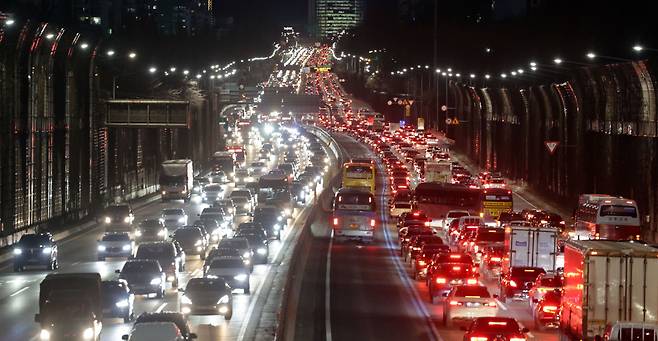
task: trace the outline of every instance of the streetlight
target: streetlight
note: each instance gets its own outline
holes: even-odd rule
[[[511,71],[511,75],[514,76],[518,75],[517,74],[517,72],[515,71]]]
[[[54,38],[54,34],[53,33],[49,33],[46,35],[46,39],[51,40]]]
[[[196,77],[197,79],[201,79],[202,77],[202,75],[201,74],[197,74]]]
[[[492,49],[490,48],[485,48],[485,52],[487,53],[491,53]]]
[[[504,79],[507,78],[507,74],[503,73],[499,76],[502,76],[500,77]]]
[[[173,73],[176,71],[176,67],[170,67],[169,71]]]
[[[184,75],[188,75],[189,74],[189,70],[184,70],[183,73]]]
[[[564,61],[560,58],[555,58],[553,61],[555,64],[559,65]]]
[[[157,68],[155,67],[150,67],[148,71],[150,72],[148,73],[155,74],[153,73],[157,72]]]
[[[113,50],[109,50],[106,52],[107,56],[111,56],[110,57],[114,55],[115,53],[115,51]]]
[[[518,69],[517,72],[519,74],[523,74],[524,72],[524,70],[522,69]]]
[[[640,52],[645,48],[642,46],[637,44],[632,47],[635,52]]]
[[[5,22],[6,27],[7,26],[11,26],[15,24],[15,20],[11,19],[7,19]]]
[[[441,69],[437,69],[439,68],[435,69],[436,74],[437,73],[441,73]]]
[[[137,55],[135,52],[130,52],[128,55],[129,58],[131,59],[135,59]]]
[[[88,48],[90,46],[86,43],[82,43],[80,46],[80,48],[84,50]]]
[[[490,79],[491,76],[489,74],[485,74],[484,78],[485,76],[485,79],[489,80],[487,79]]]
[[[537,63],[533,61],[532,61],[528,64],[532,67],[536,67],[537,65]]]
[[[588,52],[586,55],[587,58],[591,60],[595,58],[596,58],[596,54],[592,52]]]
[[[471,73],[470,76],[471,79],[473,79],[477,76],[475,74]]]
[[[531,66],[530,68],[532,71],[536,71],[537,69],[537,67],[535,66]]]

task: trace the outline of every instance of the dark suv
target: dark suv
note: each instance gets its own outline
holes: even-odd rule
[[[178,269],[182,268],[180,263],[183,262],[177,254],[176,248],[172,242],[150,242],[148,243],[143,243],[138,246],[134,259],[143,260],[156,260],[166,274],[166,281],[172,283],[172,287],[178,287]]]
[[[54,240],[50,233],[41,233],[37,234],[24,234],[16,245],[13,250],[14,256],[14,271],[18,272],[23,271],[26,266],[44,266],[50,270],[54,270],[58,268],[58,250]]]

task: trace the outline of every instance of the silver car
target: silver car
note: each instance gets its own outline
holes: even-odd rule
[[[106,232],[98,241],[97,252],[99,261],[104,261],[108,257],[128,257],[132,255],[134,244],[130,237],[129,233],[125,232]]]
[[[164,224],[166,228],[173,227],[177,228],[188,224],[188,216],[185,211],[181,208],[172,208],[170,209],[163,209],[161,213],[160,221]]]
[[[224,193],[224,189],[221,185],[217,184],[210,184],[205,186],[201,195],[202,198],[204,202],[213,203],[223,198]]]
[[[248,267],[244,263],[243,259],[239,257],[220,257],[218,258],[214,258],[204,270],[205,277],[210,278],[219,278],[224,280],[229,285],[231,289],[243,289],[245,294],[250,294],[250,276]]]

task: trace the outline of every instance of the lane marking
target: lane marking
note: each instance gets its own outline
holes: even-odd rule
[[[517,196],[523,201],[529,205],[534,209],[536,209],[538,208],[522,196],[517,192],[515,192],[513,193]]]
[[[20,289],[17,291],[11,294],[10,293],[10,297],[12,297],[16,296],[25,291],[29,289],[29,287],[22,287],[24,288]]]
[[[157,308],[155,312],[158,313],[159,313],[166,307],[168,303],[164,302],[166,303],[163,303]]]
[[[330,239],[329,247],[327,251],[326,271],[325,278],[325,321],[326,337],[326,341],[332,341],[331,320],[331,308],[330,304],[331,298],[330,286],[331,260],[331,252],[333,244],[333,230],[332,228]]]

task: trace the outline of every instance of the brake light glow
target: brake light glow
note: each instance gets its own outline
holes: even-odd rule
[[[491,257],[490,260],[492,262],[500,262],[501,260],[501,258],[499,257]]]
[[[413,216],[418,216],[421,214],[419,212],[415,212],[414,211]]]
[[[446,279],[444,278],[436,278],[436,283],[439,284],[444,284],[446,283]]]
[[[556,306],[544,306],[542,309],[543,312],[550,313],[555,313],[557,311],[558,307]]]
[[[452,300],[448,303],[452,306],[459,306],[463,305],[463,303],[456,301]]]
[[[338,218],[333,218],[333,225],[336,226],[337,226],[339,222]]]
[[[488,341],[488,338],[487,337],[479,336],[473,336],[468,340],[473,341]]]
[[[517,337],[513,337],[508,340],[510,341],[526,341],[526,338]]]
[[[422,266],[426,265],[426,262],[423,260],[419,260],[418,264],[420,265],[418,266]]]
[[[517,283],[513,280],[510,280],[509,285],[512,287],[517,287]]]
[[[507,324],[507,322],[501,321],[492,321],[487,323],[489,324],[487,325],[494,326],[506,326]]]
[[[375,227],[376,222],[375,219],[371,219],[370,221],[370,225],[371,227]]]
[[[450,258],[453,259],[460,259],[461,257],[461,255],[450,255]]]
[[[467,283],[468,285],[472,285],[477,284],[477,280],[475,279],[467,279]]]
[[[453,271],[457,271],[461,270],[461,266],[453,266],[452,269]]]

